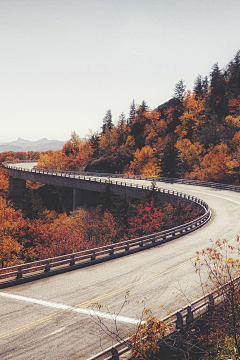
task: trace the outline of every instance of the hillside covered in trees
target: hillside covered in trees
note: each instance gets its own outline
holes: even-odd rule
[[[231,62],[222,71],[215,63],[209,77],[198,76],[195,81],[193,92],[187,91],[181,79],[174,88],[174,97],[154,110],[150,109],[145,101],[139,106],[132,102],[128,118],[122,112],[117,123],[113,124],[111,110],[108,110],[103,120],[101,131],[91,135],[83,142],[75,132],[61,150],[42,152],[5,152],[0,154],[0,162],[16,160],[37,160],[39,167],[67,170],[84,170],[171,177],[178,177],[239,184],[240,148],[240,50]],[[179,225],[196,217],[200,214],[182,203],[175,206],[159,203],[154,196],[154,191],[141,201],[132,200],[126,197],[116,198],[111,193],[111,189],[106,189],[98,206],[82,207],[69,214],[63,213],[60,205],[64,189],[28,182],[26,191],[20,199],[8,199],[8,172],[0,168],[0,259],[2,267],[22,262],[74,252],[155,232],[171,227]]]
[[[69,170],[85,169],[92,171],[150,175],[155,176],[178,177],[238,184],[240,159],[239,155],[240,143],[240,50],[224,69],[220,69],[218,64],[214,64],[208,77],[198,75],[195,81],[193,91],[187,90],[182,79],[175,86],[173,98],[152,111],[144,100],[139,107],[132,101],[128,118],[123,112],[119,117],[117,124],[113,124],[111,110],[107,111],[102,123],[101,132],[90,135],[87,141],[82,142],[74,132],[71,138],[60,151],[50,152],[40,155],[39,167],[54,168]]]

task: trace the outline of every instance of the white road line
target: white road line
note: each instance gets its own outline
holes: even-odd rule
[[[46,338],[54,335],[62,332],[66,327],[62,327],[64,328],[61,328],[53,332],[42,337],[42,338]]]
[[[88,315],[99,318],[103,318],[108,319],[114,321],[138,325],[141,322],[139,320],[128,317],[112,314],[99,311],[92,309],[87,309],[74,307],[63,304],[50,301],[42,300],[34,298],[22,296],[20,295],[12,294],[4,292],[0,292],[0,296],[13,299],[13,300],[17,300],[35,304],[47,307],[55,308],[68,311],[75,312],[86,315]]]

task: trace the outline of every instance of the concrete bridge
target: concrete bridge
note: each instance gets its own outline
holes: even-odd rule
[[[124,195],[134,198],[142,198],[145,194],[146,190],[151,190],[151,185],[145,186],[132,186],[132,182],[129,180],[129,176],[114,174],[102,174],[83,172],[67,172],[56,170],[46,170],[36,168],[37,162],[13,163],[8,162],[3,164],[3,167],[9,170],[9,192],[10,196],[19,195],[20,197],[26,188],[26,181],[29,180],[35,182],[68,188],[72,191],[71,195],[72,199],[71,204],[71,211],[85,203],[96,201],[99,194],[103,193],[106,189],[107,185],[111,186],[111,190],[114,194],[119,196]],[[159,196],[163,202],[174,204],[179,200],[175,197],[168,193],[161,193]],[[137,178],[141,179],[141,175]]]
[[[239,188],[235,187],[195,182],[176,181],[164,179],[158,179],[156,183],[157,187],[166,188],[170,194],[174,191],[180,193],[186,193],[200,198],[210,205],[212,217],[208,223],[199,229],[162,245],[124,257],[89,267],[13,287],[0,291],[0,309],[1,331],[0,336],[1,358],[5,360],[13,359],[18,360],[28,359],[41,360],[84,360],[115,343],[116,339],[109,336],[111,331],[116,331],[116,323],[118,327],[119,336],[124,337],[133,331],[135,325],[140,319],[143,308],[140,304],[144,298],[146,307],[151,307],[154,314],[160,318],[164,317],[168,311],[174,311],[186,305],[202,295],[198,277],[191,263],[191,257],[195,257],[196,251],[200,251],[210,245],[208,240],[227,239],[231,244],[240,231],[240,195]],[[113,177],[107,177],[95,178],[101,184],[104,180],[122,182],[118,187],[127,187],[131,183],[142,191],[151,186],[151,180],[117,178]],[[19,170],[25,178],[20,178],[13,163],[10,170],[10,176],[24,180],[31,180],[28,165],[21,164],[26,170]],[[94,304],[98,303],[104,307],[101,311]],[[125,303],[125,294],[129,291],[130,295]],[[108,330],[104,332],[101,327]],[[62,178],[67,177],[63,173]],[[49,174],[45,176],[56,176]],[[164,303],[164,307],[159,308]]]

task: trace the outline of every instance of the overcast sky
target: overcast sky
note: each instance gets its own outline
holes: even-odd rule
[[[181,79],[185,81],[188,89],[192,89],[197,74],[209,75],[212,65],[217,62],[221,68],[225,67],[240,48],[239,36],[240,32],[240,0],[0,0],[0,119],[1,123],[0,142],[11,141],[19,137],[31,140],[37,140],[44,137],[51,139],[68,140],[73,130],[82,137],[89,134],[89,128],[94,132],[100,129],[104,115],[108,109],[112,110],[113,120],[117,121],[122,110],[128,117],[130,104],[134,98],[139,105],[144,99],[152,109],[172,97],[175,84]]]

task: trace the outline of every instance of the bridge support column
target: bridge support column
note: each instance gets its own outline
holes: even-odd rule
[[[25,190],[26,188],[26,180],[21,179],[10,176],[9,181],[9,195],[12,196],[21,196]]]
[[[73,210],[74,210],[79,206],[81,205],[81,200],[82,196],[81,191],[80,189],[73,189]]]
[[[76,195],[77,189],[73,189],[73,212],[76,208]]]

